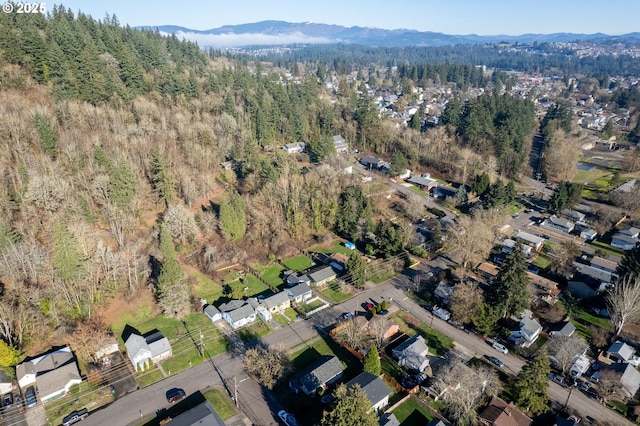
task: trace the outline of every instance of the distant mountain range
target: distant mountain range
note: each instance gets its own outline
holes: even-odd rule
[[[390,47],[417,46],[440,46],[464,44],[515,43],[588,41],[601,43],[615,41],[640,43],[640,31],[618,36],[612,36],[600,33],[590,34],[561,33],[547,34],[525,34],[517,36],[502,35],[482,36],[473,34],[467,35],[450,35],[434,32],[424,32],[406,29],[387,30],[378,28],[352,27],[314,23],[294,23],[273,20],[239,25],[230,25],[204,31],[171,25],[138,27],[152,29],[196,41],[203,47],[232,47],[270,45],[337,43]]]

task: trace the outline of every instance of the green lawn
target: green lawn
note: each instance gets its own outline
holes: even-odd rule
[[[202,328],[209,328],[213,326],[211,322],[203,313],[191,313],[181,320],[175,318],[171,318],[161,314],[156,317],[140,323],[136,323],[128,324],[134,327],[143,334],[154,329],[161,331],[164,336],[171,341],[186,334],[187,330],[192,331]]]
[[[163,379],[164,377],[161,371],[157,368],[153,370],[137,377],[136,376],[136,380],[140,388],[146,387]]]
[[[595,181],[596,180],[601,179],[606,176],[610,176],[612,174],[605,170],[596,168],[591,171],[584,170],[578,169],[574,176],[572,183],[578,183],[583,184]]]
[[[540,255],[536,257],[536,259],[531,263],[541,269],[546,269],[550,266],[552,262],[547,257]]]
[[[307,313],[312,311],[324,305],[324,302],[320,300],[315,300],[307,304],[299,305],[298,310],[302,313]]]
[[[370,274],[367,279],[377,284],[379,284],[387,280],[392,278],[398,274],[392,267],[390,264],[388,268],[379,269],[374,273]]]
[[[284,314],[290,321],[294,321],[296,320],[298,315],[294,309],[292,308],[286,308],[284,312]]]
[[[411,191],[423,196],[427,196],[428,194],[427,192],[422,190],[416,186],[412,185],[408,186],[408,189],[411,190]]]
[[[388,356],[382,356],[381,359],[382,372],[383,372],[389,376],[394,378],[396,381],[400,382],[403,376],[407,375],[406,371],[399,366],[396,360]]]
[[[301,369],[312,363],[322,355],[328,355],[335,356],[335,354],[324,339],[318,339],[311,344],[309,348],[306,346],[290,355],[290,359],[292,362],[295,370]]]
[[[573,320],[571,320],[571,322],[576,328],[577,333],[583,337],[588,341],[592,338],[591,332],[588,327],[580,322]]]
[[[209,401],[216,411],[220,417],[224,420],[229,418],[236,414],[236,409],[231,399],[226,394],[221,391],[217,389],[210,389],[204,393],[205,398]]]
[[[162,362],[162,366],[165,372],[170,375],[176,374],[192,366],[194,366],[202,362],[203,358],[193,342],[188,342],[189,346],[176,353],[174,348],[174,353],[173,357]]]
[[[443,355],[453,348],[453,342],[450,338],[439,332],[429,327],[410,314],[400,311],[398,311],[391,315],[391,316],[395,323],[398,324],[400,330],[409,336],[419,334],[423,336],[430,351],[440,356]]]
[[[57,425],[62,423],[63,417],[73,411],[84,407],[91,411],[110,403],[114,400],[107,386],[90,385],[87,381],[83,381],[79,386],[75,386],[71,388],[71,392],[65,396],[54,401],[45,406],[46,414],[49,421],[53,424]]]
[[[221,297],[223,293],[223,288],[219,283],[215,283],[212,279],[206,276],[196,269],[190,266],[182,265],[182,268],[185,273],[196,280],[196,284],[193,288],[193,292],[196,297],[204,299],[211,303]]]
[[[402,426],[423,426],[430,421],[434,419],[434,416],[417,401],[414,396],[412,396],[393,410],[393,413]]]
[[[328,248],[320,246],[316,246],[309,249],[310,252],[314,252],[327,254],[340,253],[344,254],[348,256],[353,252],[344,246],[342,240],[334,240],[331,247]]]
[[[288,325],[289,323],[288,319],[283,315],[279,314],[273,314],[272,317],[274,321],[275,321],[283,327]]]
[[[282,276],[283,267],[278,264],[274,264],[267,267],[262,271],[260,277],[274,287],[278,287],[284,284]]]
[[[335,282],[329,284],[325,289],[321,291],[322,296],[332,302],[338,304],[343,302],[351,297],[352,292],[345,293],[341,291],[341,286],[337,281],[333,281]]]
[[[307,269],[313,265],[313,261],[308,256],[302,255],[283,260],[282,263],[289,269],[297,272],[302,271]]]
[[[624,250],[619,249],[612,246],[601,241],[593,241],[591,244],[597,248],[595,249],[598,249],[617,256],[624,257],[625,253]]]
[[[258,278],[251,274],[247,274],[240,280],[228,283],[232,290],[232,295],[241,297],[245,296],[250,297],[258,295],[265,292],[269,291],[269,288],[262,282]]]
[[[249,342],[261,337],[269,333],[270,329],[264,322],[257,320],[252,324],[236,332],[237,335],[245,342]]]
[[[585,311],[581,310],[576,310],[573,314],[575,318],[597,326],[611,332],[614,330],[609,320],[605,318],[593,315]]]

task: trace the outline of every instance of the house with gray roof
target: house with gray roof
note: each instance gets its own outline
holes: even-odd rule
[[[616,274],[606,270],[596,267],[590,265],[586,265],[582,263],[574,262],[574,266],[578,272],[586,276],[594,279],[603,283],[611,283],[617,276]]]
[[[616,271],[618,266],[618,262],[600,257],[601,256],[595,256],[591,259],[590,263],[592,267],[613,273],[617,272]]]
[[[261,300],[261,303],[271,314],[283,312],[286,308],[290,307],[291,303],[288,295],[286,291],[281,291],[276,293]]]
[[[28,386],[33,385],[37,387],[39,396],[42,402],[46,403],[67,394],[73,385],[81,383],[82,381],[75,357],[68,345],[24,362],[16,366],[16,376],[19,386],[24,391]]]
[[[313,285],[318,286],[322,286],[333,280],[337,277],[336,272],[330,266],[326,266],[308,275],[309,276]]]
[[[434,179],[430,178],[430,173],[425,173],[420,176],[413,176],[406,180],[406,182],[411,183],[426,191],[430,191],[438,186],[438,182]]]
[[[407,369],[422,372],[427,369],[429,365],[429,361],[427,357],[428,353],[428,346],[421,335],[415,335],[392,350],[392,357],[398,360],[398,365]]]
[[[539,252],[542,248],[544,244],[544,238],[536,236],[523,231],[518,231],[515,238],[525,244],[532,246],[535,250]]]
[[[233,300],[220,306],[219,308],[222,313],[222,318],[229,323],[234,330],[252,323],[256,320],[256,312],[257,304],[250,301],[238,300]]]
[[[604,368],[603,371],[611,371],[615,372],[626,396],[630,398],[634,396],[640,388],[640,372],[632,365],[628,363],[615,363]]]
[[[220,310],[213,305],[211,305],[207,304],[204,308],[204,313],[213,323],[222,319],[222,314]]]
[[[300,283],[296,285],[285,290],[290,300],[296,303],[302,304],[306,303],[306,301],[312,297],[312,291],[307,283]]]
[[[576,328],[571,321],[567,321],[554,325],[550,331],[550,335],[553,337],[568,337],[572,336],[575,332]]]
[[[379,422],[379,426],[400,426],[400,422],[399,421],[393,413],[385,413],[380,417]]]
[[[388,387],[380,377],[379,377],[367,372],[363,372],[346,384],[347,389],[350,389],[357,385],[364,391],[371,405],[370,410],[379,411],[387,405],[388,405],[389,397],[391,393],[390,389]]]
[[[312,395],[316,393],[319,388],[323,388],[336,382],[342,378],[342,374],[345,368],[342,363],[337,357],[325,355],[312,364],[294,376],[290,382],[290,387],[294,393],[298,393],[302,392],[307,395]]]
[[[194,394],[189,396],[187,400],[195,402],[202,401],[196,405],[190,404],[183,404],[190,408],[174,416],[165,425],[176,426],[193,426],[197,425],[218,426],[225,426],[225,423],[208,400],[206,400],[199,390]]]
[[[623,233],[619,232],[612,236],[611,245],[612,247],[619,248],[626,251],[631,250],[635,247],[639,240]]]
[[[288,272],[290,273],[285,273],[285,279],[288,286],[294,286],[300,283],[304,283],[308,285],[312,282],[308,275],[304,274],[302,274],[298,275],[298,274],[293,272],[293,271]]]
[[[334,134],[333,139],[334,146],[336,153],[346,153],[348,150],[348,145],[344,138],[340,135],[335,135]]]
[[[149,368],[151,363],[157,363],[172,356],[172,348],[167,338],[163,336],[160,331],[155,330],[143,336],[136,333],[131,333],[125,342],[125,346],[127,350],[127,354],[136,371],[143,371]]]
[[[616,362],[628,362],[633,356],[636,350],[631,346],[621,341],[615,341],[609,348],[606,352],[607,357],[612,360]]]
[[[574,222],[561,218],[560,218],[555,215],[553,215],[543,222],[543,226],[557,230],[565,233],[569,233],[573,230],[575,226]]]
[[[536,341],[542,329],[540,323],[534,318],[532,312],[527,309],[523,312],[519,322],[519,328],[512,332],[510,339],[514,341],[518,345],[524,347],[528,347]]]
[[[562,215],[561,216],[570,221],[575,222],[583,222],[585,218],[584,214],[578,211],[571,209],[564,209],[560,214]]]

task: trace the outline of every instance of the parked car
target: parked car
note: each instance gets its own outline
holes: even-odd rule
[[[88,412],[86,408],[83,408],[83,409],[75,411],[64,417],[63,422],[63,426],[68,426],[78,422],[85,419],[88,415]]]
[[[340,319],[345,321],[354,317],[355,316],[354,313],[350,312],[346,312],[342,314],[341,313]]]
[[[278,415],[283,422],[288,426],[299,426],[298,422],[293,415],[284,410],[279,410]]]
[[[6,407],[13,405],[14,401],[13,395],[12,393],[8,393],[4,395],[3,400],[3,406]]]
[[[549,373],[548,377],[553,381],[557,383],[562,385],[564,382],[564,377],[558,374],[553,373]]]
[[[26,406],[29,408],[36,406],[37,402],[36,394],[35,390],[33,386],[31,386],[26,389],[25,394]]]
[[[186,392],[182,389],[176,388],[172,388],[166,392],[166,398],[169,403],[173,403],[178,401],[186,397]]]
[[[494,356],[489,355],[485,355],[485,357],[486,359],[499,367],[503,367],[504,365],[504,364],[501,360]]]
[[[445,321],[447,321],[449,320],[451,316],[449,312],[447,310],[440,308],[438,308],[433,310],[433,315],[434,315],[441,319]]]
[[[321,403],[327,404],[332,402],[337,398],[332,394],[326,394],[321,397]]]
[[[505,354],[508,354],[508,349],[503,345],[497,342],[494,342],[492,345],[493,348]]]

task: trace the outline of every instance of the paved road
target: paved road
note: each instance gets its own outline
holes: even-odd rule
[[[241,407],[252,423],[258,425],[274,425],[279,424],[275,414],[281,407],[269,392],[264,392],[259,385],[243,372],[242,358],[240,354],[229,352],[216,357],[210,362],[206,362],[130,394],[104,409],[90,415],[82,424],[89,425],[120,424],[138,424],[142,417],[152,417],[156,410],[167,406],[165,395],[166,390],[173,387],[184,388],[187,394],[213,387],[226,391],[224,382],[232,394],[234,390],[234,375],[238,386],[238,399]],[[326,327],[333,323],[342,312],[362,311],[362,303],[371,300],[393,299],[394,307],[405,310],[435,329],[452,338],[456,343],[455,353],[465,359],[487,355],[498,356],[505,364],[505,370],[512,374],[517,374],[524,364],[522,360],[513,356],[499,353],[478,336],[467,333],[432,315],[406,296],[408,277],[401,275],[382,284],[370,288],[340,305],[332,307],[306,321],[299,321],[275,331],[264,338],[265,343],[293,349],[309,344],[314,337]],[[596,419],[618,425],[633,424],[576,390],[569,401],[569,407],[583,416],[588,415]],[[568,391],[552,382],[549,389],[549,396],[563,406],[566,402]],[[240,415],[227,423],[235,426],[247,424]]]

